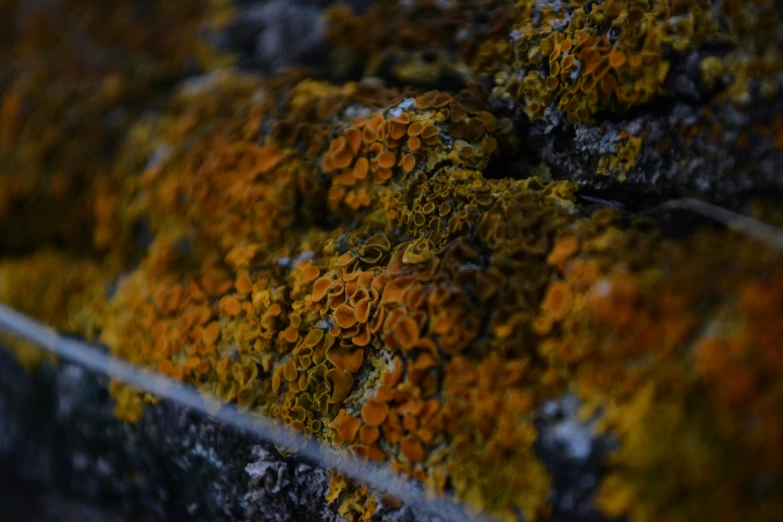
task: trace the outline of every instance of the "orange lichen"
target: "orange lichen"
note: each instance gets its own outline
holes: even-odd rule
[[[98,297],[100,313],[55,297],[48,306],[57,328],[96,333],[115,355],[173,377],[316,438],[330,441],[368,459],[388,460],[392,468],[500,517],[544,518],[550,513],[551,480],[536,454],[536,407],[567,392],[576,393],[618,440],[598,502],[606,514],[667,521],[665,505],[684,519],[699,519],[706,495],[726,480],[738,496],[717,499],[708,519],[721,509],[753,505],[740,485],[780,474],[779,351],[780,279],[750,284],[755,269],[773,275],[778,258],[746,240],[722,232],[704,231],[679,240],[665,239],[651,223],[626,223],[609,208],[590,213],[576,203],[571,182],[489,178],[483,174],[491,159],[518,144],[514,121],[490,113],[513,98],[533,121],[552,107],[562,110],[569,122],[586,122],[600,111],[618,111],[653,99],[665,89],[669,60],[662,51],[689,52],[716,35],[705,2],[578,2],[559,9],[525,0],[508,9],[500,3],[478,42],[464,41],[471,64],[494,79],[493,102],[478,84],[468,82],[460,93],[379,87],[375,80],[337,86],[312,80],[262,79],[223,72],[201,89],[183,89],[162,109],[164,116],[131,128],[122,168],[139,175],[123,177],[122,190],[106,187],[92,206],[105,222],[97,238],[111,244],[113,219],[129,230],[144,222],[156,239],[146,249],[122,236],[116,241],[141,258],[109,298]],[[599,174],[634,168],[645,135],[621,131],[615,152],[597,160]],[[375,510],[371,494],[335,478],[329,496],[346,516],[369,517]],[[143,411],[138,393],[114,387],[120,417],[137,420]],[[441,37],[401,26],[401,53]],[[442,9],[453,28],[472,26],[471,9]],[[343,12],[355,38],[348,46],[368,42],[359,17]],[[0,295],[27,304],[24,290],[9,277]],[[2,108],[12,119],[4,133],[17,134],[16,100]],[[141,169],[160,146],[167,161]],[[713,61],[702,65],[714,73],[721,68]],[[441,24],[423,15],[417,24]],[[713,329],[711,307],[721,312]],[[34,301],[32,312],[48,308]],[[33,285],[36,296],[50,293]]]
[[[362,409],[362,418],[368,426],[377,427],[383,423],[389,412],[389,408],[387,404],[371,400],[366,403]]]
[[[146,159],[127,170],[120,144],[125,138],[127,129],[145,113],[152,98],[168,99],[168,89],[161,89],[161,80],[171,85],[190,75],[199,75],[229,62],[207,45],[204,37],[218,26],[216,16],[225,8],[203,0],[175,6],[151,5],[142,16],[126,16],[137,7],[133,0],[121,0],[110,4],[95,2],[57,7],[55,16],[47,8],[31,13],[18,1],[4,2],[0,7],[3,42],[0,46],[0,63],[5,64],[0,102],[0,226],[5,231],[0,241],[4,253],[26,253],[47,244],[59,243],[93,256],[109,256],[112,263],[126,262],[131,232],[120,219],[119,189],[130,169],[140,176]],[[160,168],[159,162],[149,163],[150,172]],[[120,106],[113,119],[104,116]],[[69,26],[68,35],[58,30]],[[178,20],[176,27],[169,25],[172,19]]]
[[[608,55],[609,63],[613,69],[618,69],[625,65],[627,61],[627,57],[624,53],[620,51],[615,49]]]
[[[326,358],[338,368],[353,373],[358,372],[361,367],[364,360],[364,352],[360,347],[350,346],[342,346],[341,344],[329,347],[326,351]]]
[[[313,287],[312,300],[316,302],[320,301],[325,298],[330,288],[332,283],[332,279],[327,276],[315,280]]]
[[[332,404],[341,404],[343,400],[347,397],[351,390],[354,380],[351,373],[338,369],[332,369],[327,372],[326,377],[332,383],[333,389],[332,395],[329,401]]]
[[[297,328],[292,326],[284,330],[281,334],[281,338],[289,343],[295,343],[299,338],[299,332]]]
[[[349,328],[355,325],[357,321],[353,308],[345,304],[340,304],[337,308],[334,313],[334,317],[335,323],[339,325],[342,328]]]
[[[564,319],[570,310],[573,298],[571,290],[568,283],[554,283],[548,287],[547,291],[542,304],[543,308],[549,312],[556,321],[560,321]]]
[[[403,317],[394,323],[392,327],[392,331],[399,346],[405,351],[412,349],[417,343],[419,339],[419,328],[415,321],[409,317]]]
[[[356,438],[361,426],[361,421],[354,417],[345,414],[345,410],[341,409],[338,415],[331,424],[332,428],[338,433],[343,441],[349,442],[353,442]]]
[[[403,158],[402,163],[403,169],[404,167],[405,172],[409,173],[415,168],[416,164],[415,157],[411,154],[406,154]]]
[[[380,437],[380,431],[377,427],[366,425],[361,428],[360,433],[360,439],[362,443],[368,446],[371,446],[377,442]]]
[[[424,461],[425,455],[424,449],[418,441],[410,437],[404,437],[401,442],[400,445],[402,453],[407,459],[413,462],[420,462]]]
[[[380,153],[378,157],[378,166],[381,168],[391,168],[395,165],[396,161],[395,154],[387,150]]]
[[[577,238],[571,234],[558,239],[547,257],[547,262],[552,265],[559,265],[573,256],[579,251],[579,243]]]
[[[254,174],[264,174],[269,172],[277,166],[282,160],[282,156],[276,147],[272,146],[264,146],[259,149],[257,153],[258,160],[256,161]]]
[[[670,63],[667,48],[677,54],[699,49],[708,41],[723,41],[738,46],[729,54],[750,57],[763,56],[776,39],[770,30],[778,16],[766,1],[755,2],[753,7],[742,8],[738,2],[730,2],[715,10],[706,1],[680,5],[644,0],[633,5],[606,1],[573,6],[569,9],[543,9],[538,17],[533,15],[535,1],[518,1],[514,27],[519,37],[508,43],[517,49],[513,55],[497,61],[493,70],[497,84],[514,99],[518,100],[532,119],[540,118],[546,105],[553,103],[566,113],[570,122],[588,121],[596,112],[608,109],[620,111],[630,106],[648,102],[665,92]],[[744,67],[755,59],[734,61],[733,82],[721,95],[743,104],[747,99],[747,78],[753,73],[765,83],[771,72],[762,66],[751,73]],[[714,86],[716,74],[725,70],[711,56],[704,66],[709,84]],[[524,78],[509,73],[509,62],[515,70],[528,71]],[[754,26],[761,31],[754,36],[749,33]],[[762,12],[771,18],[762,22]],[[757,37],[762,33],[768,35],[767,39]],[[541,67],[548,60],[548,70]]]

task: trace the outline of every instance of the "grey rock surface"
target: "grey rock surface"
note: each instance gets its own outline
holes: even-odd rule
[[[264,442],[163,400],[148,408],[138,423],[117,422],[113,414],[113,401],[108,393],[108,379],[66,362],[56,367],[45,365],[31,373],[21,368],[9,353],[0,348],[0,469],[4,470],[0,490],[6,509],[0,510],[0,519],[21,511],[34,498],[29,520],[336,520],[336,506],[328,506],[323,496],[330,480],[326,470],[282,455]],[[52,518],[51,513],[60,513],[60,518]]]

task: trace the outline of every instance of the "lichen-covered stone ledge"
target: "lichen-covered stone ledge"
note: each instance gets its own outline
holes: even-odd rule
[[[212,15],[207,3],[149,16],[189,20],[152,52],[117,70],[96,68],[46,39],[0,51],[16,64],[3,78],[0,172],[0,220],[9,232],[0,237],[0,300],[69,333],[101,341],[117,356],[184,381],[321,441],[372,459],[465,501],[472,509],[510,520],[623,516],[633,521],[777,520],[783,510],[782,346],[783,280],[780,252],[772,246],[699,222],[673,228],[652,220],[630,220],[604,205],[580,205],[580,187],[613,188],[624,204],[637,194],[698,191],[703,198],[731,198],[759,192],[767,208],[779,207],[780,155],[778,23],[773,1],[526,1],[514,2],[377,2],[359,16],[336,7],[328,13],[326,37],[335,47],[331,68],[357,70],[357,82],[319,81],[301,69],[267,78],[226,70],[176,83],[193,56],[215,59],[195,36]],[[371,519],[388,509],[371,492],[337,477],[323,497],[347,519]],[[130,388],[113,385],[114,413],[130,435],[160,408]],[[121,23],[125,1],[115,7],[96,3],[73,15],[91,28],[104,14]],[[559,455],[577,459],[558,468],[541,448],[559,448],[555,434],[574,436]],[[101,46],[123,38],[127,31],[94,31]],[[602,443],[584,444],[585,424],[603,436]],[[12,346],[19,359],[34,367],[30,351]],[[49,60],[25,61],[28,52],[43,52]],[[159,74],[134,76],[134,66]],[[267,469],[267,453],[252,469]],[[779,222],[773,211],[758,214]]]
[[[0,466],[5,471],[0,483],[4,516],[36,522],[67,522],[76,519],[94,522],[146,522],[183,519],[240,521],[345,520],[325,498],[332,478],[327,470],[289,454],[287,458],[266,442],[164,400],[147,407],[139,422],[131,424],[116,420],[107,377],[62,360],[58,365],[43,364],[32,372],[21,367],[11,353],[0,348]],[[591,499],[600,477],[603,457],[610,448],[610,440],[598,436],[591,425],[577,419],[578,400],[571,396],[545,404],[536,420],[542,435],[536,450],[555,477],[552,494],[555,521],[603,521]],[[402,506],[382,508],[369,519],[375,521],[442,521],[431,513]],[[376,492],[379,504],[385,496]]]
[[[670,1],[603,1],[497,0],[489,2],[375,2],[361,15],[340,4],[327,10],[327,37],[333,45],[334,69],[350,67],[406,85],[426,85],[452,89],[470,79],[481,80],[490,92],[495,115],[511,115],[520,126],[527,151],[545,162],[555,177],[599,189],[619,187],[632,192],[660,194],[697,193],[730,202],[735,197],[783,188],[783,147],[780,96],[783,67],[779,6],[772,0]]]
[[[297,459],[296,455],[285,457],[264,441],[165,400],[147,408],[138,423],[119,422],[114,415],[114,403],[109,393],[109,379],[64,361],[54,366],[45,364],[31,372],[22,368],[8,350],[0,349],[0,468],[4,469],[0,487],[5,491],[28,491],[43,503],[48,498],[61,511],[55,520],[69,521],[90,515],[95,522],[108,520],[125,521],[215,520],[238,521],[342,520],[335,504],[328,504],[325,498],[332,477],[325,469]],[[13,513],[24,513],[23,519],[33,522],[53,520],[49,506],[19,504],[31,497],[4,497],[2,521]],[[406,508],[380,510],[372,519],[378,521],[440,520],[426,513],[415,513]]]
[[[587,482],[595,508],[605,517],[695,519],[707,512],[716,520],[735,520],[750,512],[758,520],[781,512],[780,389],[779,315],[783,307],[782,254],[773,247],[726,230],[701,225],[673,239],[653,220],[628,221],[610,207],[585,208],[577,202],[573,182],[486,178],[491,159],[519,143],[512,126],[487,111],[486,93],[474,83],[459,93],[390,89],[367,83],[336,85],[308,80],[276,88],[253,76],[226,72],[183,85],[163,114],[132,129],[117,171],[126,181],[105,212],[121,248],[141,221],[152,236],[135,267],[118,275],[114,266],[51,250],[0,262],[0,299],[63,330],[99,338],[113,354],[203,389],[255,413],[278,419],[293,429],[386,465],[467,503],[472,509],[510,520],[555,517],[574,495],[557,496],[559,476],[538,449],[547,436],[537,412],[569,393],[580,400],[579,418],[615,442],[592,463],[605,471]],[[367,519],[385,508],[365,490],[336,477],[325,496],[347,518]],[[117,418],[139,423],[145,416],[145,398],[130,388],[112,387]],[[711,490],[726,487],[733,493],[714,499]]]

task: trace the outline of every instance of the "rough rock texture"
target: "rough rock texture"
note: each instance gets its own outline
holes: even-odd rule
[[[23,484],[29,484],[26,496],[7,495],[6,501],[11,507],[0,518],[21,512],[27,520],[53,520],[55,506],[61,520],[115,520],[180,520],[188,518],[206,520],[332,520],[336,516],[323,499],[329,481],[327,471],[293,459],[286,460],[275,450],[250,436],[165,401],[148,408],[142,421],[133,424],[116,421],[113,402],[108,392],[108,379],[67,362],[55,367],[45,365],[33,373],[26,372],[6,351],[0,353],[0,467],[4,470],[3,483],[12,491],[25,491]],[[63,493],[86,504],[63,500]],[[41,496],[45,502],[31,501]]]
[[[573,180],[587,189],[623,191],[630,198],[641,196],[675,197],[679,195],[709,194],[713,201],[731,204],[738,197],[746,199],[767,190],[778,194],[783,188],[779,174],[783,165],[783,156],[769,139],[752,138],[740,148],[738,138],[752,123],[770,125],[783,108],[780,102],[773,105],[760,105],[741,111],[731,104],[721,104],[716,107],[688,103],[673,98],[672,101],[636,110],[638,116],[607,119],[593,126],[568,124],[555,108],[529,129],[530,136],[540,152],[540,159],[548,165],[555,177]],[[624,174],[623,182],[619,183],[616,177],[595,174],[602,159],[615,154],[617,145],[623,142],[622,131],[632,136],[645,135],[639,150],[635,152],[635,165]],[[682,136],[680,128],[697,126],[721,128],[720,136],[710,133],[705,136]]]

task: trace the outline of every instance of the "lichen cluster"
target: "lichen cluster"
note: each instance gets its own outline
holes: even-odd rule
[[[0,1],[0,180],[0,226],[3,230],[0,247],[11,252],[24,252],[43,242],[61,242],[82,249],[94,247],[100,253],[110,248],[112,232],[101,220],[102,203],[113,189],[111,177],[115,151],[127,130],[162,89],[190,74],[226,63],[225,59],[197,35],[220,25],[228,10],[217,0],[198,0],[191,2],[152,2],[142,5],[132,0],[105,2],[55,1],[33,6],[18,0]]]
[[[607,110],[618,111],[649,102],[666,93],[668,73],[677,56],[711,46],[735,46],[739,48],[721,57],[705,52],[700,64],[706,81],[714,90],[719,79],[725,75],[729,82],[717,96],[727,95],[740,104],[749,97],[748,84],[751,78],[759,78],[765,95],[771,98],[777,95],[778,85],[775,76],[779,63],[774,35],[778,32],[777,11],[770,2],[721,2],[717,10],[710,1],[573,2],[568,5],[541,6],[536,2],[521,2],[522,15],[512,34],[516,53],[513,69],[497,72],[495,78],[514,99],[522,101],[531,119],[539,118],[551,101],[564,111],[571,122],[585,122],[597,113]],[[513,70],[526,71],[521,79],[514,78]],[[752,31],[762,32],[770,39],[763,40]]]
[[[262,144],[244,131],[270,117],[267,106],[281,106],[240,87],[241,79],[221,78],[194,97],[186,92],[176,105],[187,108],[159,132],[171,158],[140,180],[132,193],[148,220],[170,233],[158,235],[138,269],[123,278],[104,318],[101,339],[118,355],[213,391],[219,398],[282,420],[292,428],[350,446],[360,455],[393,462],[392,466],[444,489],[449,476],[466,475],[476,437],[498,436],[484,457],[489,461],[507,453],[508,469],[493,480],[520,480],[530,498],[516,499],[510,490],[487,507],[509,509],[518,502],[532,514],[545,510],[547,479],[532,453],[532,417],[507,434],[496,428],[490,411],[464,426],[464,414],[444,396],[443,368],[448,382],[468,379],[474,363],[464,356],[516,358],[508,364],[520,368],[489,397],[462,397],[464,388],[454,388],[455,401],[485,401],[513,411],[516,405],[498,403],[525,367],[519,328],[546,283],[547,266],[531,259],[545,256],[552,234],[575,211],[569,183],[542,185],[536,181],[484,180],[477,168],[483,168],[509,125],[495,120],[477,94],[425,92],[411,97],[349,84],[341,88],[306,82],[292,89],[285,116],[276,115]],[[196,115],[213,104],[233,106],[215,134]],[[477,483],[471,472],[453,483],[462,494],[482,497],[481,490],[500,483]],[[319,130],[293,141],[285,131],[290,121]],[[184,120],[190,122],[194,140],[170,135]],[[520,462],[538,474],[516,478]],[[518,288],[500,292],[507,278],[521,282]],[[379,95],[392,108],[375,108],[369,105]],[[336,229],[323,228],[323,214],[338,222]],[[527,265],[538,276],[526,283],[522,273]],[[448,442],[462,432],[462,443]],[[121,400],[118,411],[129,412]]]
[[[372,74],[380,71],[391,55],[402,55],[391,74],[410,69],[427,70],[446,66],[434,56],[422,60],[419,55],[445,49],[452,61],[461,62],[466,70],[489,76],[495,85],[493,96],[514,98],[533,121],[552,103],[565,112],[571,122],[586,122],[602,110],[621,111],[651,101],[667,92],[666,80],[673,63],[696,51],[704,82],[717,97],[727,97],[739,105],[750,101],[750,84],[756,82],[763,96],[771,100],[778,94],[780,63],[779,14],[773,2],[758,0],[747,2],[727,0],[721,2],[672,0],[608,1],[552,1],[522,0],[482,2],[464,1],[445,4],[422,2],[404,6],[391,2],[376,2],[361,16],[340,5],[330,11],[330,39],[337,44],[336,59],[350,57]]]
[[[570,124],[595,125],[608,114],[621,115],[634,108],[685,94],[691,101],[718,106],[726,103],[742,108],[756,102],[771,103],[778,99],[780,84],[782,36],[777,5],[769,0],[711,2],[707,0],[579,1],[500,1],[416,2],[411,5],[377,1],[361,16],[340,5],[329,10],[329,38],[335,45],[334,60],[405,83],[412,77],[457,81],[461,78],[483,77],[494,99],[520,108],[533,123],[561,114]],[[616,149],[603,153],[595,174],[614,174],[622,182],[636,165],[644,135],[631,134],[636,143],[616,142]],[[701,136],[705,126],[689,122],[678,131]],[[666,154],[666,143],[655,143]]]
[[[106,179],[89,181],[85,199],[99,219],[92,244],[75,255],[65,249],[0,261],[0,299],[63,330],[100,340],[113,354],[196,387],[223,400],[422,481],[432,492],[453,494],[474,510],[509,520],[541,520],[550,515],[551,474],[537,454],[537,411],[548,401],[572,392],[580,399],[582,419],[614,444],[595,502],[604,516],[636,520],[773,520],[783,512],[783,326],[783,276],[780,253],[765,244],[722,229],[700,226],[681,239],[667,237],[656,221],[630,218],[609,207],[587,208],[577,201],[577,185],[567,180],[498,176],[491,162],[522,147],[518,126],[496,107],[508,94],[533,120],[555,105],[574,123],[651,100],[663,91],[671,53],[687,53],[719,38],[741,47],[740,36],[769,27],[765,2],[593,2],[520,2],[510,11],[503,3],[474,6],[443,20],[428,17],[432,32],[372,31],[375,26],[404,28],[408,11],[386,24],[362,24],[397,8],[381,2],[362,18],[340,9],[329,13],[331,23],[351,25],[336,51],[364,63],[382,50],[444,48],[462,33],[461,53],[476,70],[495,74],[490,92],[472,82],[455,91],[386,87],[374,79],[337,84],[305,78],[296,71],[270,79],[225,70],[187,80],[162,102],[156,115],[136,119],[109,160]],[[400,504],[335,475],[327,498],[346,518],[363,520]],[[619,135],[617,154],[598,165],[598,173],[632,168],[641,137]],[[144,414],[144,396],[114,383],[117,417],[133,422]],[[740,71],[759,70],[745,62],[725,88],[732,97]],[[724,70],[713,60],[703,65],[716,83]],[[480,8],[490,13],[487,23],[470,18]],[[421,4],[411,13],[435,13],[435,5]],[[101,263],[94,258],[101,245],[112,253]]]

